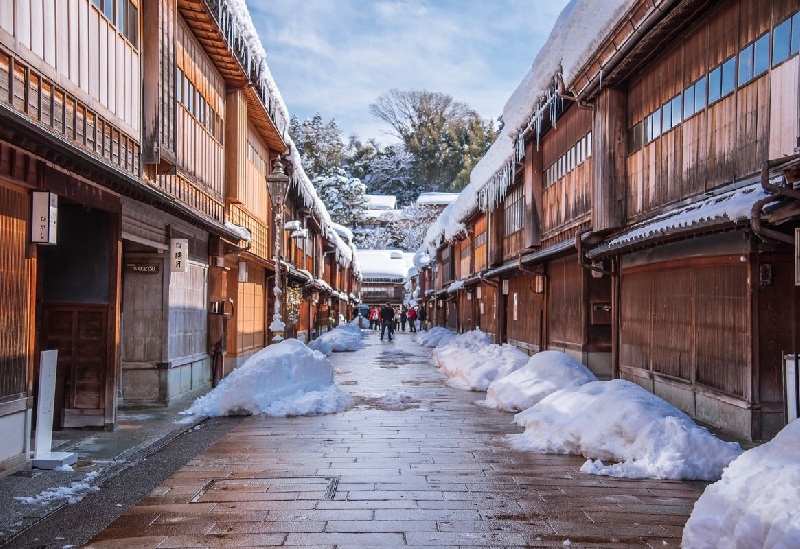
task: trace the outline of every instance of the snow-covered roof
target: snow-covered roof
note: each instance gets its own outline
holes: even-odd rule
[[[499,202],[514,179],[515,154],[519,154],[519,135],[533,129],[532,123],[539,120],[555,103],[559,78],[569,90],[572,79],[637,0],[571,0],[562,11],[553,28],[546,43],[537,54],[529,71],[507,102],[503,110],[503,128],[495,141],[470,174],[470,183],[453,203],[447,218],[432,225],[426,236],[426,242],[429,246],[443,236],[449,241],[463,229],[462,221],[478,208],[485,209]]]
[[[256,74],[257,83],[270,94],[265,106],[285,142],[289,145],[289,159],[292,164],[292,183],[304,205],[312,210],[322,226],[323,234],[327,235],[332,223],[329,213],[303,168],[299,153],[293,141],[286,131],[290,117],[288,109],[272,76],[266,61],[267,56],[250,16],[245,0],[220,0],[218,17],[227,17],[235,25],[236,34],[244,46],[242,55],[247,59],[245,70],[252,68],[250,74]],[[335,239],[340,256],[352,259],[353,255],[350,246],[340,239]]]
[[[586,253],[588,257],[593,257],[609,251],[625,247],[660,236],[705,227],[709,227],[729,222],[749,221],[753,205],[758,201],[769,196],[759,183],[752,183],[743,187],[723,192],[676,207],[633,226],[628,230]]]
[[[368,205],[367,210],[394,210],[397,206],[396,196],[392,195],[365,195]]]
[[[361,273],[365,279],[372,278],[396,278],[403,279],[407,276],[409,269],[413,267],[413,253],[404,252],[397,250],[387,250],[356,250],[356,255]]]
[[[459,193],[429,192],[424,192],[419,195],[415,202],[419,205],[448,205],[455,201],[458,197]]]

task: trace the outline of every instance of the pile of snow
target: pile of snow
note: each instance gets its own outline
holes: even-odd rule
[[[525,366],[507,376],[493,381],[488,387],[484,405],[503,411],[517,412],[530,408],[547,396],[561,389],[576,389],[585,384],[597,380],[596,376],[584,365],[563,352],[555,351],[543,351],[532,356]]]
[[[210,417],[247,414],[261,414],[273,416],[290,416],[340,412],[350,403],[350,398],[335,385],[333,379],[333,366],[323,353],[312,350],[296,339],[287,339],[277,344],[269,346],[254,354],[243,364],[220,382],[218,386],[207,394],[197,399],[183,414],[202,415]]]
[[[528,362],[529,357],[517,348],[507,344],[501,345],[493,344],[487,335],[479,329],[460,334],[447,342],[436,347],[432,353],[434,361],[451,380],[451,385],[459,389],[477,391],[485,391],[491,382],[504,377],[521,368]]]
[[[683,532],[682,548],[687,549],[722,547],[737,549],[761,548],[784,549],[800,547],[800,421],[794,421],[787,426],[771,441],[744,453],[731,463],[718,482],[708,487],[697,502]]]
[[[432,348],[445,344],[457,336],[451,330],[437,326],[428,331],[419,332],[414,339],[419,345]]]
[[[632,478],[717,480],[728,464],[742,452],[739,444],[724,442],[693,422],[688,416],[664,400],[629,381],[616,379],[586,383],[576,391],[565,390],[557,391],[515,417],[515,422],[527,428],[524,433],[511,436],[517,448],[543,453],[577,454],[589,458],[580,470],[585,473]]]
[[[308,344],[309,348],[319,351],[327,356],[334,352],[340,352],[355,351],[363,347],[361,330],[358,325],[358,318],[352,322],[340,324],[339,326],[315,339]]]

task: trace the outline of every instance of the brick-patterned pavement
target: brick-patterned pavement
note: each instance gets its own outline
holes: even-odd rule
[[[433,367],[429,350],[414,344],[408,334],[399,333],[393,342],[381,342],[374,333],[367,337],[364,350],[333,355],[338,383],[355,397],[357,403],[348,411],[334,415],[288,418],[250,417],[191,462],[98,535],[85,547],[97,548],[258,547],[506,547],[679,548],[683,526],[704,487],[702,483],[646,480],[640,481],[585,475],[578,471],[584,460],[576,456],[538,455],[510,449],[504,435],[521,431],[508,415],[476,405],[483,395],[448,388],[445,377]]]

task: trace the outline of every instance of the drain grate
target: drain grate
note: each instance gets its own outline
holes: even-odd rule
[[[298,499],[303,500],[333,500],[336,494],[340,476],[334,477],[255,477],[221,478],[210,480],[190,499],[188,503],[220,503],[238,501],[265,501]]]
[[[340,477],[337,476],[329,478],[329,482],[324,495],[324,500],[334,500],[337,490]]]

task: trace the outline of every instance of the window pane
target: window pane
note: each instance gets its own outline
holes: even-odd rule
[[[114,0],[104,0],[104,5],[103,10],[105,15],[110,21],[114,22]]]
[[[773,60],[773,64],[777,64],[788,58],[790,49],[791,19],[788,19],[774,29],[773,34],[773,47],[772,52]]]
[[[128,7],[128,32],[127,36],[134,47],[138,49],[139,46],[138,41],[139,34],[138,17],[138,9],[130,2],[126,0]]]
[[[709,74],[708,101],[710,105],[719,99],[721,95],[721,81],[722,69],[720,65]]]
[[[175,84],[176,86],[176,91],[175,95],[178,101],[181,102],[183,98],[183,91],[182,87],[183,81],[182,72],[180,68],[176,68],[176,74],[175,78],[176,80]]]
[[[694,96],[696,86],[692,85],[684,90],[684,119],[688,118],[694,114],[694,105],[695,101]]]
[[[592,132],[587,133],[587,148],[586,157],[589,158],[592,154]]]
[[[769,34],[767,32],[754,43],[754,68],[753,77],[758,76],[768,70],[770,65],[769,52]]]
[[[739,54],[739,61],[738,84],[741,86],[749,81],[753,78],[753,45],[751,44],[744,48]],[[726,69],[723,66],[723,71]]]
[[[653,119],[652,118],[653,139],[661,135],[661,109],[655,111],[652,115]]]
[[[706,87],[707,83],[705,75],[695,83],[695,106],[694,111],[698,112],[706,107]]]
[[[652,135],[651,126],[652,124],[650,116],[646,116],[643,121],[643,144],[649,143],[652,139]]]
[[[126,7],[129,0],[118,0],[117,9],[117,19],[116,23],[119,30],[127,37],[126,20]]]
[[[798,53],[800,49],[800,12],[793,16],[792,21],[791,44],[790,50],[790,54]]]
[[[681,122],[682,101],[682,97],[679,93],[671,102],[672,114],[672,123],[673,127],[677,125]]]
[[[722,96],[726,95],[734,90],[736,86],[736,57],[734,56],[724,62],[722,66]]]
[[[665,132],[669,131],[673,126],[672,121],[672,117],[671,102],[666,102],[662,107],[661,111],[662,127],[662,131]]]

